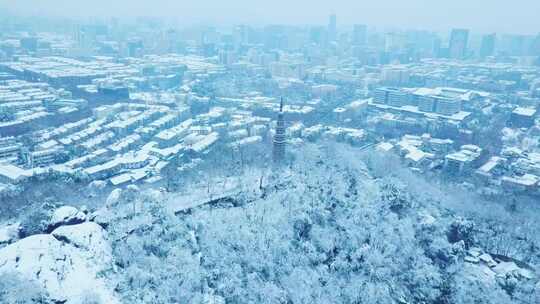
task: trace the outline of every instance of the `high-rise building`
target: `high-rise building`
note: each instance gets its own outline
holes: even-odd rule
[[[480,57],[483,58],[490,56],[492,56],[494,53],[495,48],[496,34],[492,33],[494,34],[483,35],[481,44],[480,53]]]
[[[219,60],[220,64],[222,64],[226,66],[230,66],[236,62],[237,58],[237,54],[235,51],[229,50],[223,50],[219,52]]]
[[[406,93],[397,89],[389,89],[388,91],[387,100],[388,104],[392,106],[399,107],[404,106],[409,104],[409,94]]]
[[[540,33],[538,34],[537,34],[532,43],[530,50],[530,55],[535,56],[540,56]]]
[[[335,41],[337,38],[337,18],[335,14],[331,14],[329,18],[328,30],[329,40],[331,41]]]
[[[138,39],[133,39],[127,42],[127,53],[128,57],[138,57],[142,54],[143,46],[142,40]]]
[[[465,29],[453,29],[451,33],[450,41],[449,46],[449,54],[450,58],[457,59],[461,59],[465,58],[466,54],[469,35],[469,30]]]
[[[21,144],[17,143],[17,142],[14,137],[3,137],[1,138],[0,139],[0,160],[5,161],[17,161],[22,150],[22,148]]]
[[[374,90],[373,97],[373,102],[380,104],[386,104],[387,100],[388,91],[384,88],[378,88]]]
[[[233,38],[235,46],[240,46],[247,43],[248,41],[248,27],[244,25],[239,25],[234,28],[233,33]]]
[[[358,25],[354,25],[353,29],[352,40],[352,44],[355,45],[365,45],[367,40],[367,29],[366,25],[362,25],[356,24]]]
[[[452,115],[457,113],[462,110],[461,109],[461,100],[456,98],[450,98],[442,96],[436,96],[435,99],[435,112],[436,112],[443,115]]]
[[[36,52],[38,47],[38,41],[37,37],[25,37],[20,39],[20,46],[27,51],[32,52]]]
[[[324,27],[320,26],[316,27],[314,27],[310,29],[310,42],[311,42],[317,45],[324,45],[327,43],[328,39],[328,32]]]
[[[281,98],[280,105],[280,109],[278,115],[277,121],[276,130],[273,140],[273,160],[275,164],[282,163],[285,157],[286,134],[284,117],[283,108],[283,98]]]
[[[526,54],[526,41],[528,37],[529,36],[521,35],[506,35],[505,38],[505,48],[508,55],[513,56],[522,56]]]
[[[418,110],[425,112],[433,112],[435,109],[435,100],[433,97],[424,95],[421,95],[417,97]]]
[[[407,68],[399,67],[388,66],[383,69],[381,74],[381,78],[382,82],[386,85],[400,86],[407,85],[410,79],[410,72]]]
[[[540,96],[540,79],[536,79],[531,83],[529,91],[529,97],[535,98],[534,97]]]
[[[392,52],[399,51],[403,49],[406,43],[406,38],[402,33],[394,32],[390,32],[385,34],[385,51],[388,52]]]

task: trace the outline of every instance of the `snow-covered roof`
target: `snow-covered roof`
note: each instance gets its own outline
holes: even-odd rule
[[[32,171],[26,170],[11,164],[0,164],[0,177],[6,178],[7,179],[13,182],[32,176]]]
[[[518,107],[512,111],[514,112],[512,113],[523,116],[527,116],[531,117],[535,115],[536,113],[536,109],[532,108]]]

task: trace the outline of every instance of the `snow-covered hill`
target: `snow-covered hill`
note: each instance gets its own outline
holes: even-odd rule
[[[51,233],[32,235],[0,249],[0,292],[13,298],[13,289],[6,288],[6,276],[14,273],[26,280],[32,280],[42,293],[57,301],[102,303],[538,303],[540,292],[537,266],[523,261],[514,256],[497,254],[484,247],[482,225],[471,218],[464,218],[441,206],[436,197],[426,194],[426,187],[414,188],[395,177],[373,178],[371,171],[353,153],[315,149],[301,153],[292,166],[277,170],[249,167],[232,177],[212,177],[213,188],[208,183],[194,184],[181,193],[168,194],[154,190],[140,190],[135,187],[114,191],[101,209],[83,216],[77,210],[62,208],[45,228],[56,227]]]

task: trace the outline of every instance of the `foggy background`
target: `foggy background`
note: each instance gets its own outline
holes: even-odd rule
[[[443,31],[455,27],[468,28],[477,32],[496,32],[523,34],[537,34],[540,30],[540,0],[454,0],[450,1],[418,0],[399,1],[395,0],[335,0],[331,1],[287,0],[258,1],[248,0],[150,0],[95,0],[91,1],[69,0],[0,0],[0,11],[30,16],[58,16],[79,18],[88,17],[117,17],[121,18],[143,16],[155,16],[171,18],[180,25],[197,24],[229,25],[243,23],[256,25],[269,24],[325,24],[329,14],[334,13],[338,15],[338,26],[344,26],[356,23],[362,23],[380,27],[392,26]]]

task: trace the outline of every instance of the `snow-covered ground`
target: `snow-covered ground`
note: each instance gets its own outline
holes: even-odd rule
[[[107,234],[98,224],[87,222],[81,224],[68,226],[62,226],[56,229],[50,234],[39,234],[30,236],[0,249],[0,275],[17,274],[26,280],[35,282],[47,292],[52,300],[64,303],[78,303],[83,298],[91,294],[99,298],[105,303],[119,303],[103,274],[113,268],[111,247],[107,238]]]

